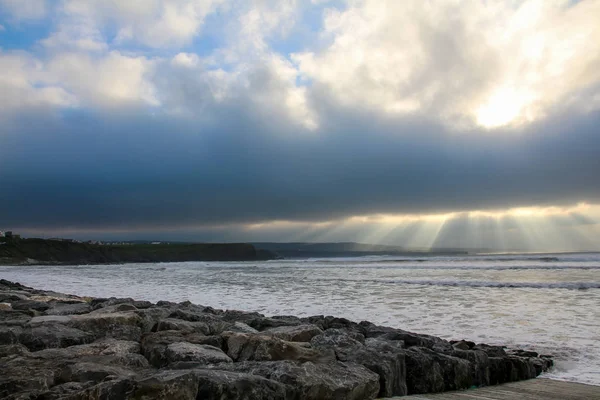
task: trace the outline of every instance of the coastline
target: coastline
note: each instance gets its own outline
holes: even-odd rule
[[[463,389],[533,378],[552,367],[552,358],[531,351],[515,350],[464,341],[451,342],[436,337],[376,325],[366,321],[358,323],[342,318],[319,316],[301,318],[290,316],[267,317],[258,313],[215,309],[186,302],[179,303],[138,301],[128,298],[88,298],[38,290],[0,279],[0,369],[7,372],[0,379],[0,397],[18,394],[30,398],[98,399],[108,396],[112,398],[242,398],[294,399],[299,398],[365,399]]]

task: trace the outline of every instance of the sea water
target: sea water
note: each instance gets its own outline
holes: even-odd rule
[[[256,311],[269,315],[334,315],[357,321],[367,320],[375,323],[438,336],[448,339],[462,339],[534,350],[555,356],[556,366],[547,377],[600,385],[600,253],[575,254],[388,257],[374,257],[286,260],[262,262],[196,262],[149,264],[0,267],[0,277],[37,288],[81,295],[104,297],[131,297],[142,300],[189,301],[217,308]]]

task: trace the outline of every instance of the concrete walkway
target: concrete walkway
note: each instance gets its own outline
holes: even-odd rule
[[[600,400],[600,386],[594,386],[577,383],[559,381],[541,378],[517,382],[500,385],[462,391],[433,394],[417,395],[402,397],[395,397],[392,399],[423,400],[508,400],[519,399],[542,400]]]

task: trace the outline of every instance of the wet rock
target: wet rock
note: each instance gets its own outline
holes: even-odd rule
[[[15,326],[0,326],[0,345],[11,345],[19,343],[19,337],[22,332],[22,328]]]
[[[214,335],[219,334],[226,330],[231,324],[219,317],[212,314],[198,311],[184,310],[176,310],[169,315],[168,319],[173,323],[176,321],[186,321],[194,324],[187,324],[187,326],[206,326],[206,330],[205,334],[209,334]]]
[[[197,398],[200,378],[192,371],[163,371],[150,377],[137,382],[135,390],[129,398],[136,399],[145,399],[168,400],[172,399],[185,400],[194,400]]]
[[[91,382],[98,383],[108,379],[130,378],[134,376],[134,372],[128,369],[121,367],[96,363],[84,362],[69,364],[62,369],[60,373],[60,380],[64,382]]]
[[[204,344],[213,346],[217,348],[221,348],[223,338],[215,336],[206,336],[194,333],[190,334],[180,331],[161,331],[159,332],[151,333],[144,336],[141,342],[141,351],[144,357],[148,360],[150,364],[158,368],[167,366],[169,360],[166,355],[167,346],[174,343],[184,342],[194,344]]]
[[[167,345],[164,354],[167,364],[178,362],[193,362],[195,366],[223,363],[229,363],[233,360],[228,356],[219,348],[208,345],[196,344],[185,342],[178,342]]]
[[[87,382],[83,383],[79,382],[65,382],[67,383],[60,384],[53,387],[48,391],[40,394],[35,400],[56,400],[63,399],[69,396],[82,391],[94,384],[91,382]]]
[[[0,391],[0,398],[5,398],[12,394],[31,392],[43,392],[47,391],[56,384],[62,365],[58,363],[44,360],[32,360],[26,357],[11,357],[0,359]]]
[[[33,310],[43,312],[50,308],[49,304],[45,302],[28,300],[18,300],[20,301],[15,301],[11,303],[12,309],[15,310]]]
[[[189,321],[171,318],[160,320],[152,331],[162,331],[171,330],[189,332],[193,332],[200,333],[205,335],[209,335],[211,331],[209,325],[203,322],[191,322]]]
[[[199,380],[199,384],[197,398],[205,400],[219,400],[223,399],[234,400],[282,400],[286,399],[286,386],[280,383],[257,375],[216,370],[195,370],[194,372]]]
[[[301,320],[307,323],[315,325],[324,331],[330,329],[340,329],[359,333],[364,334],[364,333],[360,325],[356,323],[345,318],[341,318],[330,316],[324,316],[321,315],[317,316],[312,316]]]
[[[131,398],[136,387],[136,385],[134,381],[127,379],[118,379],[100,383],[68,395],[60,397],[60,400],[104,400],[127,399]],[[144,397],[147,399],[151,399],[152,397]],[[140,399],[145,398],[143,397],[137,397]],[[84,384],[83,387],[88,386]]]
[[[467,342],[463,340],[455,342],[451,342],[451,343],[453,347],[454,348],[458,350],[469,350],[474,347],[475,344],[472,342]]]
[[[135,299],[129,298],[116,298],[112,297],[110,298],[95,298],[90,301],[90,305],[94,311],[95,310],[111,306],[122,304],[133,304]]]
[[[56,323],[48,323],[31,327],[23,330],[19,336],[19,342],[25,346],[31,351],[36,351],[51,348],[61,348],[93,342],[95,338],[92,334],[83,331],[79,329]]]
[[[392,342],[372,338],[366,340],[364,344],[352,338],[348,331],[337,329],[330,329],[319,335],[312,338],[311,344],[314,348],[323,349],[330,349],[334,351],[337,359],[341,361],[361,364],[378,375],[380,388],[379,397],[403,396],[407,394],[406,379],[406,370],[405,355],[401,342]]]
[[[117,365],[138,368],[145,368],[149,367],[148,361],[140,353],[141,349],[139,343],[128,341],[123,341],[112,339],[104,339],[96,342],[84,345],[73,346],[61,349],[51,349],[43,350],[31,353],[31,357],[44,359],[65,360],[84,360],[92,362],[101,362],[110,365]]]
[[[57,315],[61,316],[66,315],[72,315],[85,314],[90,312],[91,308],[89,304],[81,302],[79,303],[70,304],[66,303],[60,303],[53,305],[53,307],[45,311],[43,315]]]
[[[301,325],[302,321],[300,318],[294,317],[283,316],[278,318],[272,317],[260,317],[256,317],[243,322],[247,323],[246,324],[259,331],[263,331],[267,329],[285,326],[292,326]]]
[[[473,383],[470,370],[470,366],[469,361],[439,353],[423,347],[411,347],[405,351],[406,368],[407,374],[406,379],[408,394],[416,394],[440,392],[447,390],[457,390],[471,387]]]
[[[503,357],[507,355],[507,354],[504,347],[500,346],[494,346],[483,344],[478,344],[471,349],[475,350],[479,350],[483,351],[490,357]]]
[[[288,360],[325,362],[329,360],[335,360],[335,356],[332,350],[317,350],[300,345],[299,343],[289,342],[273,337],[265,336],[258,334],[251,334],[231,333],[226,336],[227,353],[234,361],[265,361]]]
[[[226,330],[228,331],[242,333],[258,333],[259,331],[242,322],[235,322]]]
[[[9,345],[0,345],[0,358],[2,358],[14,355],[24,355],[29,353],[29,350],[24,346],[20,344],[13,344]]]
[[[133,312],[117,312],[108,314],[103,313],[95,314],[88,314],[72,316],[69,325],[73,327],[90,333],[96,338],[111,337],[117,339],[139,341],[142,333],[142,320],[138,315]]]
[[[337,362],[322,364],[316,364],[308,362],[302,364],[290,361],[278,361],[274,362],[246,362],[231,364],[228,369],[235,371],[259,375],[286,385],[286,399],[316,399],[325,400],[334,399],[338,400],[349,399],[375,399],[379,391],[378,376],[361,365],[350,363]]]
[[[268,329],[262,332],[262,334],[279,338],[287,341],[298,342],[308,342],[315,336],[324,332],[321,329],[315,325],[309,324],[301,324],[303,325],[288,326],[284,326],[273,328]]]
[[[0,303],[0,311],[8,311],[12,310],[12,307],[10,303]]]
[[[490,382],[490,367],[491,365],[487,353],[481,350],[463,350],[455,349],[450,355],[467,360],[470,364],[471,375],[474,386],[487,386]],[[453,345],[453,347],[457,347]]]

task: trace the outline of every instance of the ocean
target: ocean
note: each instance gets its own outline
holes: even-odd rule
[[[196,262],[152,264],[0,267],[0,277],[37,288],[74,294],[101,297],[131,297],[142,300],[189,301],[217,308],[256,311],[269,315],[290,315],[305,316],[322,314],[345,317],[356,321],[367,320],[380,324],[438,336],[448,339],[462,339],[534,350],[555,356],[556,368],[546,376],[550,378],[600,385],[600,254],[596,253],[408,257],[384,256],[251,262]]]

